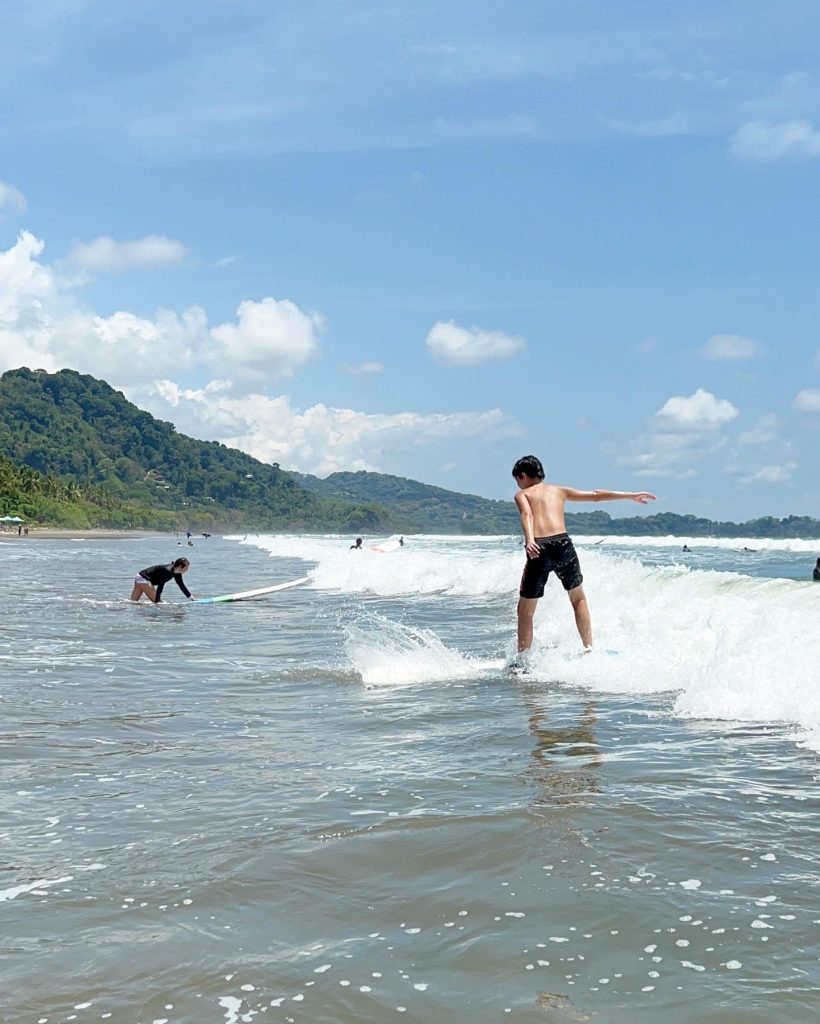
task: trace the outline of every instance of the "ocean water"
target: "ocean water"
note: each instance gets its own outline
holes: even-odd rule
[[[6,597],[0,621],[0,820],[1,1020],[16,1024],[102,1021],[129,1024],[543,1022],[754,1024],[816,1022],[820,1008],[820,788],[820,585],[809,581],[818,550],[809,542],[578,539],[597,643],[593,653],[582,657],[566,597],[553,580],[538,611],[531,672],[518,678],[503,671],[513,647],[516,588],[524,556],[518,539],[409,537],[401,550],[349,552],[350,537],[199,538],[192,551],[167,538],[0,542],[0,566]],[[170,585],[161,607],[127,602],[135,571],[184,551],[193,561],[185,582],[201,597],[310,576],[307,586],[247,603],[196,607]]]

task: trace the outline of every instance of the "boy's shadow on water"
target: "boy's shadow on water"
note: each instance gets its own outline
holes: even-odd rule
[[[552,724],[549,717],[548,698],[531,684],[524,683],[521,688],[524,702],[529,714],[529,727],[535,741],[530,766],[524,774],[536,783],[536,791],[533,803],[536,809],[587,804],[602,789],[601,766],[603,760],[595,731],[597,719],[595,701],[589,700],[583,704],[577,719],[566,724]]]
[[[588,806],[602,790],[602,757],[595,730],[597,719],[595,701],[587,700],[582,703],[576,717],[567,721],[566,710],[561,708],[565,724],[551,724],[549,708],[551,694],[524,682],[520,688],[528,715],[529,728],[535,741],[530,762],[523,774],[525,780],[535,783],[531,814],[543,825],[556,825],[556,810]],[[534,1004],[522,1011],[521,1020],[539,1020],[546,1024],[579,1024],[593,1019],[593,1015],[574,1005],[566,994],[542,991],[535,992]],[[572,826],[567,831],[576,837],[572,847],[580,836]]]

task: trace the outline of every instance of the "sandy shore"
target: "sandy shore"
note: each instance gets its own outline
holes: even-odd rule
[[[130,539],[154,536],[166,536],[153,531],[120,530],[100,529],[70,529],[38,527],[30,527],[28,536],[23,535],[18,537],[17,531],[0,532],[0,541],[18,542],[23,543],[34,540],[53,539],[72,539],[95,540]]]

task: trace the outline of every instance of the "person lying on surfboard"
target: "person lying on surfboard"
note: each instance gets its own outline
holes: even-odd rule
[[[627,499],[643,504],[655,499],[655,495],[648,492],[624,492],[604,490],[583,491],[568,487],[545,483],[545,474],[541,461],[531,454],[518,460],[511,471],[520,489],[514,499],[520,515],[527,557],[520,585],[517,615],[517,649],[520,655],[529,650],[532,644],[534,614],[550,572],[554,571],[567,593],[572,606],[579,635],[586,650],[592,649],[592,631],[590,615],[582,584],[583,579],[577,554],[565,526],[565,501],[585,501],[592,502]]]
[[[138,602],[144,594],[153,603],[160,603],[162,591],[166,583],[173,579],[186,597],[191,600],[192,595],[183,582],[182,576],[189,570],[190,564],[188,558],[180,557],[172,563],[155,565],[140,571],[135,578],[131,597],[131,601]]]

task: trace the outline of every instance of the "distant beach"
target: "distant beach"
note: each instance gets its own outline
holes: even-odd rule
[[[36,527],[29,527],[29,534],[18,536],[17,531],[0,531],[0,541],[26,542],[27,541],[49,539],[64,540],[68,539],[99,540],[134,539],[159,535],[157,531],[99,529],[75,529]]]

